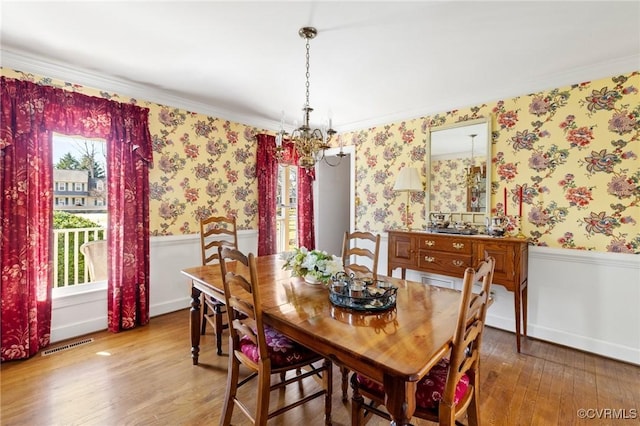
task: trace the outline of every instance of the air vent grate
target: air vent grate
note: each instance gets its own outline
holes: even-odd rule
[[[93,338],[90,338],[86,339],[71,343],[60,346],[54,348],[48,349],[42,352],[42,356],[46,356],[54,354],[63,351],[67,350],[83,345],[93,342],[94,340]]]

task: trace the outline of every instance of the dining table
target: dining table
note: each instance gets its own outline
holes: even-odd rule
[[[290,271],[283,269],[285,261],[280,254],[255,257],[264,322],[285,335],[329,359],[336,364],[365,375],[383,384],[386,393],[385,404],[394,425],[408,425],[415,410],[415,397],[416,385],[451,348],[461,296],[458,291],[403,279],[378,275],[378,279],[397,287],[395,305],[383,310],[363,311],[340,307],[331,302],[327,286],[323,284],[309,284],[301,277],[292,277]],[[201,315],[200,308],[202,293],[224,302],[224,293],[219,264],[186,268],[181,271],[191,282],[191,307],[190,312],[191,350],[193,364],[198,365]],[[245,267],[237,262],[229,262],[226,267],[232,271]]]

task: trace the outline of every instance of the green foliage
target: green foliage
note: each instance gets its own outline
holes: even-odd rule
[[[59,161],[54,167],[60,170],[78,170],[80,165],[77,159],[70,153],[66,153]]]
[[[100,224],[94,222],[71,213],[63,211],[54,211],[53,226],[54,229],[62,229],[81,228],[100,227]]]
[[[83,255],[76,249],[86,242],[105,238],[105,230],[99,230],[96,236],[93,232],[87,233],[69,234],[67,240],[61,237],[57,242],[57,259],[58,265],[57,276],[54,277],[54,287],[60,287],[64,286],[65,265],[66,265],[68,282],[75,283],[75,261],[77,258],[78,270],[78,276],[82,279],[85,268],[85,260]],[[53,226],[54,229],[98,228],[102,226],[92,221],[70,213],[62,211],[54,211]],[[65,263],[65,246],[69,248],[68,253],[68,259]],[[76,245],[76,235],[78,240]]]
[[[61,157],[57,164],[53,167],[60,170],[89,170],[93,169],[93,177],[100,178],[105,177],[105,171],[103,165],[96,161],[92,155],[83,154],[80,160],[76,159],[70,152]]]

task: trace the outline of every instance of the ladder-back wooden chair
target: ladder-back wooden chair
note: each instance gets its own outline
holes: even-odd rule
[[[467,268],[464,274],[458,317],[452,347],[448,358],[442,358],[416,386],[416,406],[414,417],[445,425],[452,425],[466,413],[468,418],[468,425],[479,425],[479,363],[481,342],[485,323],[486,314],[490,299],[490,291],[495,265],[494,257],[488,257],[475,269]],[[353,392],[352,399],[352,425],[362,425],[373,413],[389,419],[388,413],[378,408],[384,404],[384,390],[383,385],[363,375],[354,373],[351,379]],[[473,283],[482,280],[482,286],[479,293],[473,293]],[[365,398],[371,402],[365,405]]]
[[[380,235],[367,232],[356,231],[352,233],[346,231],[343,240],[342,261],[345,272],[352,273],[357,277],[370,277],[377,280],[377,274],[378,260],[380,241]]]
[[[224,406],[220,424],[226,426],[230,424],[235,405],[256,425],[265,425],[267,420],[318,397],[325,396],[325,424],[331,424],[332,362],[281,334],[264,323],[254,254],[245,255],[238,250],[226,247],[220,247],[220,264],[229,324],[229,366]],[[289,384],[298,383],[298,389],[305,385],[319,386],[313,379],[315,375],[321,377],[322,388],[312,393],[304,392],[299,400],[294,401],[269,412],[269,402],[271,390],[282,389]],[[251,415],[251,410],[238,397],[237,389],[249,382],[257,377],[257,390],[251,396],[256,405],[255,415]],[[239,373],[241,364],[251,371],[251,375],[240,381]],[[271,384],[271,375],[276,375],[280,377],[275,384]]]
[[[380,235],[369,232],[356,231],[352,233],[346,231],[343,240],[342,258],[343,268],[347,274],[352,274],[356,277],[377,279],[377,274],[380,240]],[[348,377],[349,371],[346,367],[340,366],[342,378],[342,398],[344,402],[348,399]]]
[[[237,238],[236,221],[235,217],[213,216],[200,221],[200,233],[202,265],[214,264],[219,261],[218,247],[223,246],[238,248]],[[203,294],[202,307],[201,330],[201,334],[204,335],[206,331],[206,326],[209,322],[214,330],[216,338],[217,355],[222,355],[222,337],[223,331],[227,326],[224,322],[224,302]]]

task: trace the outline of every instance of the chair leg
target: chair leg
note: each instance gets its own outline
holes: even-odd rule
[[[271,371],[262,370],[258,372],[258,378],[257,376],[258,384],[257,402],[255,421],[255,425],[265,425],[268,419],[269,409]]]
[[[239,375],[239,362],[232,352],[229,356],[227,383],[223,412],[220,418],[220,426],[230,426],[236,397]]]
[[[342,376],[342,401],[345,402],[348,400],[348,381],[349,369],[346,368],[341,366],[340,369]]]
[[[216,304],[214,309],[215,311],[215,329],[216,339],[217,351],[217,355],[222,355],[222,345],[223,323],[223,317],[222,308],[220,304]]]
[[[207,321],[205,317],[208,315],[208,307],[205,300],[204,300],[207,296],[204,294],[202,295],[203,299],[201,302],[201,335],[205,335]]]
[[[331,425],[332,423],[331,417],[332,405],[332,398],[333,368],[333,363],[326,358],[323,363],[325,369],[323,373],[323,386],[326,392],[325,397],[325,425]]]
[[[479,395],[478,388],[474,387],[472,399],[467,409],[467,414],[468,420],[467,422],[468,426],[475,426],[479,425],[479,420],[480,416],[479,414],[478,399]]]

